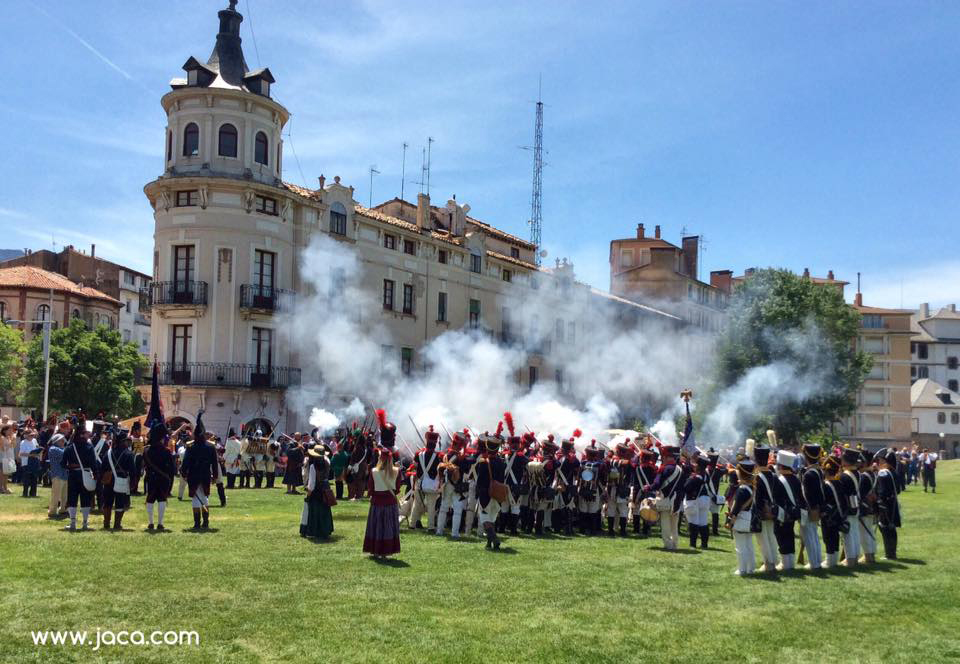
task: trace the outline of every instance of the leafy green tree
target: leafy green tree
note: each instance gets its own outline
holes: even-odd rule
[[[814,433],[829,430],[832,422],[854,411],[856,396],[872,363],[868,355],[854,348],[860,324],[860,313],[844,301],[841,292],[832,286],[819,285],[782,269],[757,270],[737,288],[730,302],[727,325],[718,342],[713,384],[708,396],[708,411],[735,392],[742,398],[749,397],[750,403],[744,405],[738,426],[761,440],[766,428],[774,428],[782,441],[795,443]],[[763,395],[749,390],[750,381],[761,383],[760,377],[766,381]]]
[[[25,348],[22,331],[13,327],[0,322],[0,400],[7,400],[18,404],[22,396],[23,376],[23,355]]]
[[[119,331],[100,325],[90,330],[80,319],[73,319],[68,327],[51,331],[49,408],[55,411],[64,411],[78,408],[91,415],[103,411],[109,416],[127,417],[143,412],[143,402],[135,386],[136,373],[148,364],[133,342],[123,342]],[[44,365],[42,335],[38,335],[30,342],[27,354],[27,376],[26,399],[28,404],[38,408],[42,407],[44,375]]]

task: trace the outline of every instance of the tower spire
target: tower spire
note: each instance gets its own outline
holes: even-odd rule
[[[236,0],[230,0],[228,8],[218,11],[220,23],[215,45],[207,64],[218,71],[223,80],[231,85],[241,86],[248,69],[242,50],[240,32],[240,26],[244,17],[236,11]]]
[[[534,157],[533,181],[532,188],[530,225],[531,229],[531,242],[535,247],[535,262],[538,267],[541,263],[542,219],[541,201],[542,194],[543,148],[543,104],[541,95],[542,79],[538,83],[538,99],[536,103],[535,132],[535,137],[533,149]]]

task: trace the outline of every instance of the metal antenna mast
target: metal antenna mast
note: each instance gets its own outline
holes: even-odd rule
[[[400,199],[403,200],[404,198],[405,172],[405,160],[408,143],[403,141],[402,148],[402,167],[401,190],[401,194]]]
[[[431,148],[434,141],[433,137],[428,137],[427,155],[426,162],[426,193],[428,197],[430,194],[430,180],[431,158]]]
[[[368,208],[372,208],[373,192],[373,181],[374,175],[380,174],[380,172],[375,165],[371,165],[369,169],[370,184],[369,193],[369,201]]]
[[[538,84],[538,100],[536,104],[535,136],[534,145],[534,162],[530,225],[531,229],[531,242],[535,247],[535,262],[538,267],[541,263],[540,251],[542,236],[542,181],[543,159],[543,103],[541,99],[542,80]]]
[[[426,183],[427,179],[427,175],[428,169],[427,163],[426,148],[422,148],[421,167],[421,177],[419,182],[416,183],[420,185],[419,193],[424,193],[424,187]]]

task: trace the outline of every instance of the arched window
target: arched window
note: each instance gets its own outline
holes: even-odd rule
[[[166,153],[166,157],[167,161],[172,161],[172,131],[167,130],[167,138]]]
[[[219,130],[218,143],[218,155],[226,157],[237,157],[237,131],[234,125],[228,123],[221,126]]]
[[[46,321],[50,319],[50,307],[46,304],[40,304],[37,308],[37,320],[42,321]]]
[[[183,156],[195,156],[199,154],[199,129],[197,123],[189,123],[184,130]]]
[[[81,319],[81,314],[79,309],[75,309],[72,311],[71,318],[77,319]]]
[[[331,205],[330,212],[330,232],[342,235],[346,235],[346,230],[347,216],[345,207],[340,202],[335,202]]]
[[[255,162],[264,165],[268,165],[268,140],[266,134],[261,131],[256,134],[255,141]]]

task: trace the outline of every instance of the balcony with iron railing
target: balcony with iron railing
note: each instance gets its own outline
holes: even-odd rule
[[[158,363],[158,378],[161,385],[252,388],[257,389],[283,389],[299,386],[301,372],[300,368],[269,366],[260,366],[253,364],[198,362]]]
[[[173,306],[202,307],[207,305],[207,283],[202,281],[190,281],[179,280],[175,281],[161,281],[153,282],[147,287],[140,290],[140,309],[145,311],[155,306]]]
[[[240,305],[241,310],[265,312],[271,313],[289,308],[295,294],[294,291],[276,288],[271,286],[254,284],[242,284],[240,291]]]

